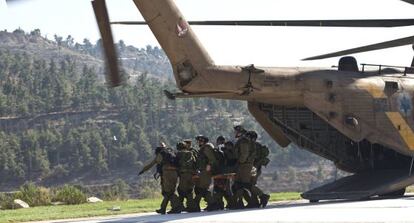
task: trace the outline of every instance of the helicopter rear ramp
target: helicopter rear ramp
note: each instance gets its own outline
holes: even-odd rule
[[[379,170],[371,172],[359,173],[346,177],[340,179],[332,183],[327,184],[301,194],[302,198],[312,201],[326,200],[343,199],[355,200],[366,199],[374,196],[397,195],[403,195],[406,187],[414,184],[414,174],[410,175],[409,174],[408,170],[397,169],[395,170]]]

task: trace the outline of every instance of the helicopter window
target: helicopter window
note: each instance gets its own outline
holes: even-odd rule
[[[393,91],[393,92],[398,90],[399,89],[398,82],[390,81],[386,81],[385,84],[385,90],[389,92],[392,91]]]
[[[338,70],[343,71],[349,71],[358,72],[359,70],[357,62],[355,58],[353,57],[342,57],[339,61]]]
[[[355,127],[357,127],[359,124],[358,119],[352,116],[346,116],[345,119],[345,123],[350,126]]]

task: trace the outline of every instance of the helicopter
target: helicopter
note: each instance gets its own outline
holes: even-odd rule
[[[312,202],[336,199],[363,199],[375,196],[403,196],[407,186],[414,184],[413,166],[414,162],[414,59],[411,65],[406,67],[375,64],[362,64],[362,70],[358,65],[356,59],[347,55],[356,53],[414,44],[414,36],[407,37],[307,58],[303,60],[315,60],[343,56],[336,67],[324,69],[306,68],[257,67],[253,65],[241,66],[230,66],[216,65],[191,28],[192,25],[257,26],[305,26],[348,27],[398,27],[414,25],[414,19],[346,20],[299,20],[187,21],[172,0],[133,0],[145,21],[130,21],[110,22],[104,0],[93,0],[92,3],[103,42],[109,71],[108,80],[111,86],[121,85],[123,81],[119,73],[117,58],[110,25],[148,25],[171,62],[176,83],[180,92],[164,92],[169,99],[205,97],[221,99],[246,101],[250,113],[274,140],[283,148],[293,142],[300,147],[333,162],[337,168],[353,174],[351,175],[303,193],[302,197]],[[402,0],[405,2],[414,5],[414,0]]]

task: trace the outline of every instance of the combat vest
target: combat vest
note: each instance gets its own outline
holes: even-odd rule
[[[213,150],[214,156],[216,160],[216,164],[213,169],[213,174],[221,174],[225,172],[225,159],[224,152],[219,148],[214,148]]]
[[[195,166],[196,158],[193,153],[193,152],[187,150],[183,150],[178,152],[177,153],[177,160],[179,172],[182,173],[191,172],[192,174],[195,170]]]
[[[234,147],[235,149],[235,153],[237,154],[237,158],[240,162],[241,157],[247,157],[247,159],[243,162],[245,163],[249,163],[253,164],[256,157],[256,148],[254,142],[251,141],[251,140],[244,136],[241,136],[237,141]],[[242,143],[243,144],[248,146],[248,149],[247,154],[241,154],[245,152],[241,150]]]
[[[198,152],[197,162],[197,169],[201,171],[205,170],[208,164],[215,164],[216,162],[214,154],[214,146],[210,143],[206,143],[208,144],[203,145]],[[212,158],[209,158],[210,157]],[[213,160],[210,160],[211,159]]]
[[[176,155],[172,149],[170,148],[164,148],[160,150],[159,153],[162,157],[161,166],[162,166],[162,170],[171,170],[176,169],[178,165]]]
[[[229,173],[234,172],[237,164],[238,157],[236,152],[234,146],[230,148],[226,148],[226,146],[223,151],[224,155],[224,160],[225,160],[224,164],[225,168],[225,172]]]

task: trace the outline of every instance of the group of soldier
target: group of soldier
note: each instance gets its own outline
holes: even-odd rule
[[[145,166],[140,172],[139,176],[154,166],[158,167],[154,178],[161,177],[161,183],[163,199],[159,209],[155,211],[160,214],[165,214],[169,201],[171,204],[171,210],[167,213],[196,212],[201,211],[200,207],[200,203],[203,198],[207,202],[207,206],[204,210],[209,211],[229,209],[255,208],[266,207],[270,196],[266,194],[256,185],[258,177],[261,175],[261,169],[269,163],[268,155],[269,151],[267,147],[257,142],[257,133],[253,131],[247,131],[240,125],[234,127],[235,133],[235,144],[230,140],[227,141],[223,136],[219,136],[216,141],[216,146],[209,142],[209,138],[200,134],[196,139],[199,149],[192,148],[192,140],[187,140],[177,143],[176,150],[169,148],[163,143],[154,151],[156,155],[153,161]],[[212,191],[208,190],[213,182],[213,187]],[[175,192],[177,188],[178,197]],[[227,202],[225,207],[224,199]]]

